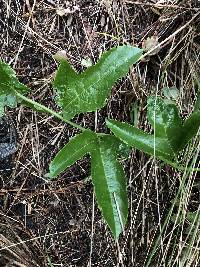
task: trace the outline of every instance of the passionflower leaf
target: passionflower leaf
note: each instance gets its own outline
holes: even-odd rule
[[[198,101],[197,101],[195,110],[185,122],[183,123],[180,117],[178,108],[175,104],[175,102],[167,99],[163,99],[159,97],[151,96],[148,100],[148,118],[151,124],[154,129],[154,133],[156,137],[165,138],[175,154],[177,155],[179,151],[181,151],[189,141],[193,137],[194,137],[198,130],[200,126],[200,112],[198,108]]]
[[[117,239],[124,228],[127,220],[128,212],[128,203],[126,185],[126,180],[125,175],[123,169],[121,165],[117,159],[116,147],[118,147],[118,142],[117,144],[116,139],[111,136],[106,136],[98,139],[98,147],[92,151],[91,156],[91,167],[92,179],[95,191],[96,198],[100,209],[115,238]]]
[[[166,99],[163,99],[159,97],[155,96],[152,96],[148,98],[148,109],[147,113],[148,119],[154,129],[154,135],[157,137],[163,138],[167,140],[168,144],[173,150],[176,155],[179,150],[182,142],[181,138],[182,136],[182,121],[179,115],[179,112],[177,107],[174,102],[174,101]]]
[[[106,122],[107,125],[114,134],[117,137],[128,145],[135,148],[140,150],[150,155],[156,156],[163,159],[167,159],[169,160],[173,158],[174,154],[166,139],[162,137],[157,137],[152,134],[149,134],[127,123],[116,121],[117,120],[108,119]]]
[[[17,106],[17,102],[19,102],[14,90],[18,91],[19,92],[22,94],[24,94],[28,92],[28,88],[26,86],[19,82],[19,80],[17,79],[15,71],[6,63],[0,60],[0,116],[1,118],[4,114],[4,110],[6,106],[13,108]]]
[[[61,62],[58,69],[53,83],[53,87],[56,93],[56,102],[61,107],[64,118],[69,119],[73,118],[76,114],[94,111],[102,107],[106,104],[106,100],[109,96],[112,87],[116,81],[128,73],[129,68],[132,64],[136,63],[142,54],[142,50],[138,48],[126,45],[113,48],[103,54],[97,63],[97,64],[90,67],[85,71],[79,74],[71,67],[64,53],[60,53],[54,57]]]
[[[77,160],[81,159],[84,155],[90,153],[96,146],[97,139],[96,134],[89,130],[85,130],[83,133],[79,134],[72,138],[70,140],[57,154],[51,162],[49,168],[49,173],[45,175],[46,177],[50,178],[54,178],[69,167],[74,164]]]

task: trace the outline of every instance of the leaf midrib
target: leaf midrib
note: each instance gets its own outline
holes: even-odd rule
[[[83,151],[87,146],[96,142],[95,138],[94,140],[90,141],[92,140],[89,140],[88,143],[81,147],[81,149],[74,151],[75,152],[71,154],[70,157],[71,158],[77,154],[79,154],[79,152]],[[89,150],[88,151],[84,153],[81,157],[82,158],[85,154],[90,153],[91,153]],[[61,161],[61,164],[58,166],[63,166],[64,164],[63,162],[63,165]],[[68,168],[71,164],[67,167]],[[59,169],[61,168],[56,168]]]
[[[140,131],[141,131],[141,134],[145,134],[149,136],[150,137],[154,137],[155,135],[147,133],[148,132],[145,132],[138,128],[135,128]],[[159,149],[155,147],[154,146],[155,151],[157,150],[159,152],[168,156],[171,156],[171,154],[165,152],[160,150],[161,149]],[[117,126],[114,125],[114,126],[117,130],[117,128],[123,133],[121,134],[127,135],[126,131],[122,129]],[[168,140],[164,138],[158,137],[155,137],[155,139],[158,138],[164,143],[165,141],[167,145],[168,144]],[[152,149],[153,148],[149,145],[145,143],[145,144],[148,148]],[[119,137],[123,142],[124,142],[123,138]],[[140,141],[139,141],[140,143],[142,142]],[[128,144],[126,141],[127,145],[128,145]],[[154,143],[155,145],[155,142]]]
[[[83,84],[83,86],[81,86],[84,90],[83,89],[79,97],[79,95],[77,91],[77,84],[74,88],[74,89],[76,93],[76,97],[71,100],[65,107],[65,109],[68,109],[73,103],[77,101],[77,99],[81,99],[81,96],[84,95],[85,90],[86,86],[85,85],[85,80],[86,82],[88,78],[82,76],[87,75],[87,71],[89,71],[88,69],[86,70],[80,74],[77,74],[77,75],[76,79],[77,83]],[[92,70],[93,73],[97,74],[97,79],[96,81],[88,86],[88,91],[91,91],[92,86],[93,87],[98,88],[99,81],[100,83],[101,81],[101,75],[98,75],[99,73],[101,74],[101,71],[99,70]],[[112,70],[118,68],[122,65],[124,61],[117,61],[117,62],[115,66]],[[103,75],[104,77],[108,77],[110,72],[111,73],[112,73],[111,68],[109,70],[105,71]],[[94,110],[93,109],[91,106],[91,110],[87,111],[89,112]],[[125,63],[129,62],[128,61],[128,56],[127,58]],[[92,68],[96,67],[97,64],[91,67]],[[75,107],[79,107],[79,105],[75,105]],[[73,86],[74,86],[75,83],[72,82]],[[137,54],[137,53],[133,55],[136,56]],[[65,86],[68,88],[69,88],[69,86]],[[99,104],[98,106],[100,107],[101,105]],[[119,79],[120,79],[119,77],[116,81]],[[103,66],[105,63],[104,61],[104,63]],[[104,67],[103,70],[105,69]],[[73,113],[75,113],[74,111]],[[90,73],[89,74],[90,76]],[[84,81],[81,81],[82,80]]]
[[[114,191],[109,189],[111,189],[111,188],[108,183],[106,177],[106,175],[104,175],[107,186],[109,188],[108,192],[109,190],[109,195],[110,201],[112,204],[111,203],[112,211],[112,217],[114,218],[115,232],[116,232],[115,214],[114,213],[113,202],[116,208],[119,221],[121,222],[120,217],[119,210],[118,212],[116,201],[117,203],[117,199],[115,200],[112,195],[112,194],[117,192]],[[102,150],[100,145],[99,147],[100,154],[103,170],[104,170],[104,174],[106,173],[105,170],[104,163],[102,155],[104,153],[101,153]]]

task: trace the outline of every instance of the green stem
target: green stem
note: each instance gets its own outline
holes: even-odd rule
[[[188,171],[195,171],[199,172],[200,170],[200,168],[187,167],[187,166],[180,165],[174,162],[168,161],[170,160],[162,159],[164,162],[165,163],[171,166],[176,169],[183,171],[187,170]]]
[[[26,97],[18,92],[14,90],[14,91],[17,96],[18,97],[28,103],[35,106],[36,107],[50,114],[67,123],[74,127],[78,128],[79,130],[83,131],[87,130],[85,128],[71,121],[64,118],[58,113],[37,102]]]
[[[26,97],[18,92],[14,90],[15,94],[21,99],[30,104],[35,106],[44,111],[50,114],[67,123],[74,127],[79,129],[79,130],[83,131],[87,130],[85,128],[71,121],[64,118],[58,113],[37,102]],[[173,162],[169,161],[165,159],[162,159],[164,162],[168,164],[177,169],[184,171],[185,169],[193,171],[200,171],[200,168],[196,168],[188,167],[181,166]],[[97,135],[99,136],[103,136],[107,134],[103,133],[98,133]]]

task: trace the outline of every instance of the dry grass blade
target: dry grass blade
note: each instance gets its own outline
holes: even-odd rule
[[[0,263],[10,266],[37,267],[45,266],[45,260],[42,254],[43,253],[39,247],[37,242],[33,243],[31,247],[30,247],[23,242],[22,238],[27,238],[30,233],[18,222],[10,219],[5,215],[0,213]]]

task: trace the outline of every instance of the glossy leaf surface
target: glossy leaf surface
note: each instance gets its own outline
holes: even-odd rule
[[[97,201],[100,209],[116,240],[119,236],[119,235],[123,230],[127,219],[128,211],[128,203],[126,187],[126,181],[123,169],[117,158],[115,145],[119,146],[112,137],[106,136],[98,140],[98,148],[94,150],[91,154],[91,164],[92,180],[94,185]]]
[[[188,119],[186,119],[183,125],[182,130],[182,137],[181,139],[182,141],[179,148],[180,150],[184,148],[184,147],[197,133],[200,127],[200,111],[196,111],[198,112],[193,112]]]
[[[162,99],[158,97],[153,96],[148,99],[148,113],[147,111],[148,119],[154,129],[154,133],[156,137],[160,137],[166,139],[169,145],[173,149],[174,153],[178,152],[182,142],[182,121],[179,115],[179,112],[174,102],[170,100]]]
[[[19,82],[14,71],[9,65],[4,62],[0,60],[0,118],[4,113],[4,107],[6,106],[13,107],[11,108],[16,107],[17,103],[17,99],[13,89],[20,92],[22,94],[27,92],[28,90],[28,88],[24,85]]]
[[[86,154],[92,151],[96,145],[97,139],[96,134],[89,130],[87,130],[80,134],[79,134],[72,138],[70,140],[58,153],[50,164],[49,168],[50,172],[46,175],[46,177],[53,178],[57,176],[63,171],[65,170],[72,165],[78,160],[80,159]]]
[[[65,56],[60,56],[56,58],[60,61],[60,65],[57,71],[53,86],[57,94],[56,98],[58,105],[62,108],[63,116],[67,119],[73,118],[76,114],[81,113],[94,111],[104,106],[109,95],[112,87],[117,80],[127,74],[129,68],[132,64],[136,63],[142,54],[142,50],[138,48],[130,46],[119,46],[119,47],[110,49],[110,50],[102,55],[97,64],[90,67],[85,71],[78,75],[69,64]]]
[[[156,137],[155,139],[154,135],[153,135],[146,133],[139,129],[135,127],[130,125],[130,124],[109,119],[106,123],[107,125],[110,129],[115,135],[117,137],[128,145],[140,150],[148,154],[157,156],[158,157],[168,159],[172,159],[173,157],[173,152],[168,143],[166,139],[161,137]]]

